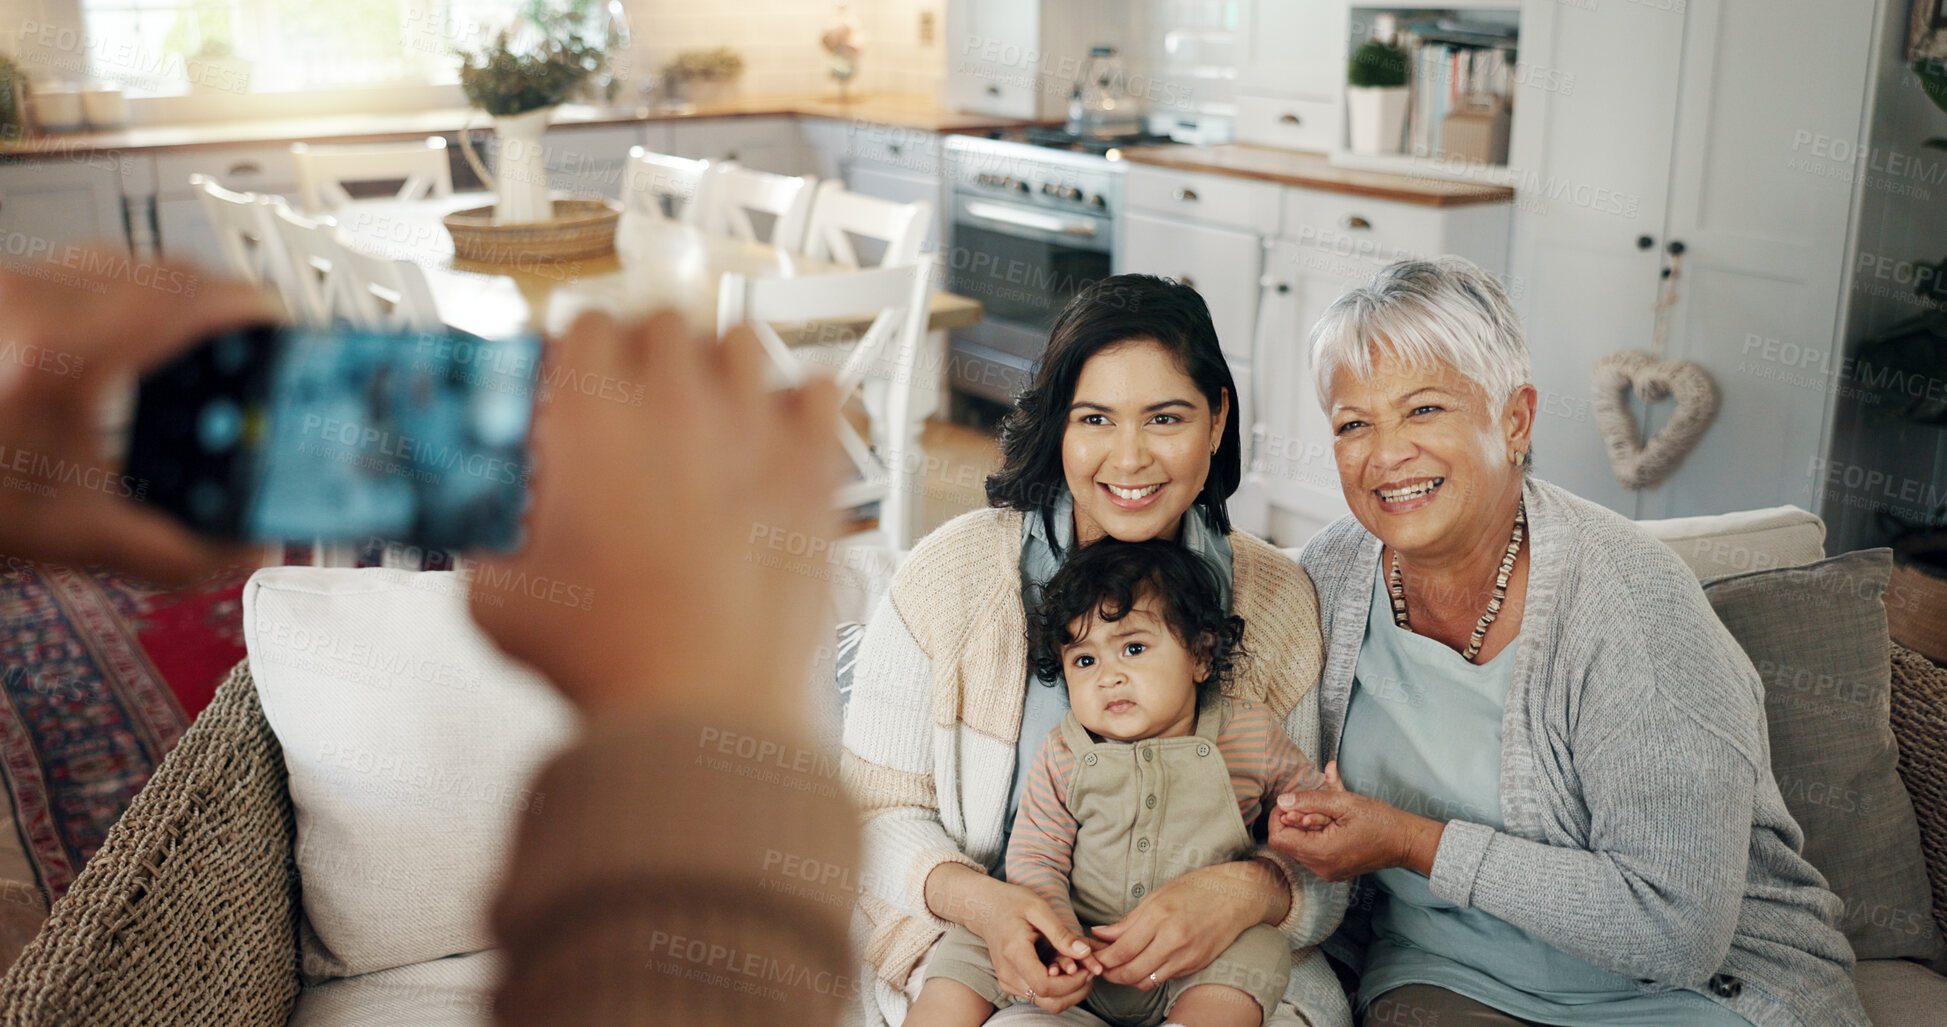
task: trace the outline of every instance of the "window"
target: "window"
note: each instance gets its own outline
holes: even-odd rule
[[[189,91],[286,92],[397,84],[445,84],[457,81],[456,46],[473,46],[513,20],[524,5],[522,0],[82,0],[90,75],[138,94],[166,95]]]

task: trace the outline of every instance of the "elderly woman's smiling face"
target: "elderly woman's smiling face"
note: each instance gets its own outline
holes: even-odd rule
[[[1342,367],[1333,375],[1327,410],[1334,437],[1335,456],[1344,494],[1353,514],[1368,530],[1401,553],[1424,559],[1460,556],[1496,532],[1504,539],[1523,474],[1520,460],[1529,448],[1536,394],[1532,385],[1522,385],[1504,402],[1493,402],[1481,385],[1442,361],[1415,363],[1401,359],[1389,346],[1373,345],[1371,375],[1362,377]]]

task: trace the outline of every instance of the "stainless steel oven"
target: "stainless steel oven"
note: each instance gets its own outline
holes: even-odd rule
[[[944,142],[949,207],[946,270],[948,290],[980,301],[986,313],[981,323],[953,332],[947,380],[953,390],[1007,405],[1030,383],[1057,313],[1084,285],[1110,275],[1115,242],[1115,219],[1123,197],[1123,164],[1100,154],[1069,151],[1017,140],[950,135]]]

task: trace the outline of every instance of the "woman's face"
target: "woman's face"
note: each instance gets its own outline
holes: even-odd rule
[[[1485,539],[1499,538],[1505,545],[1510,507],[1521,486],[1522,470],[1514,458],[1529,449],[1536,394],[1532,385],[1524,385],[1504,404],[1492,404],[1482,388],[1449,365],[1418,366],[1398,360],[1384,348],[1373,348],[1373,376],[1363,380],[1342,369],[1334,375],[1328,409],[1338,469],[1345,498],[1359,523],[1397,551],[1419,560],[1464,556]]]
[[[1177,537],[1182,517],[1202,490],[1228,414],[1229,396],[1214,412],[1200,390],[1164,347],[1148,339],[1135,339],[1100,350],[1084,364],[1069,407],[1062,448],[1065,479],[1074,499],[1076,542],[1084,546],[1106,535],[1127,541]]]

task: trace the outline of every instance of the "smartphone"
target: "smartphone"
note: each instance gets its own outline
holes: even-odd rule
[[[451,330],[392,333],[337,327],[258,326],[212,337],[140,382],[125,474],[146,487],[144,499],[207,535],[256,542],[393,542],[433,550],[508,550],[518,547],[529,477],[526,447],[539,380],[540,340],[532,335],[490,340]]]

